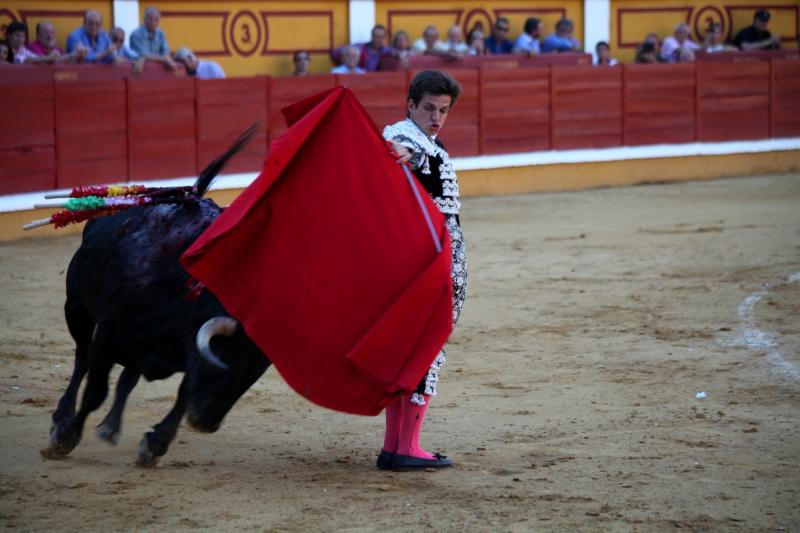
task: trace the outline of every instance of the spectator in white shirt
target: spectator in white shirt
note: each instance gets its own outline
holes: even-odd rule
[[[185,67],[187,72],[190,76],[194,76],[200,79],[218,79],[225,78],[225,74],[221,66],[217,62],[203,60],[199,60],[189,48],[183,47],[175,52],[174,61],[182,63]]]
[[[690,56],[692,61],[694,57],[693,52],[700,49],[700,46],[695,43],[689,38],[690,34],[690,26],[684,22],[676,26],[673,36],[666,37],[661,46],[660,56],[665,62],[672,63],[687,61]]]
[[[535,17],[531,17],[526,20],[523,31],[514,43],[513,52],[518,54],[530,56],[541,53],[540,31],[541,29],[541,20]]]

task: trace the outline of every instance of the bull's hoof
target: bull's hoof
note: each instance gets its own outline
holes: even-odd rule
[[[45,458],[50,459],[59,459],[64,457],[70,453],[77,445],[81,438],[80,434],[73,431],[71,432],[66,428],[68,424],[62,422],[61,424],[55,424],[51,427],[50,436],[50,442],[48,447],[40,450],[40,454]]]
[[[120,432],[119,428],[105,423],[100,423],[102,424],[98,425],[95,431],[97,436],[101,439],[106,441],[110,444],[114,446],[118,444],[120,437]]]
[[[150,450],[149,442],[146,434],[141,440],[139,446],[136,464],[138,467],[147,468],[151,468],[156,466],[162,455],[157,455]]]

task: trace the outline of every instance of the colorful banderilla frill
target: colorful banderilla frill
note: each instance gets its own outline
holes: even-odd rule
[[[133,185],[129,186],[84,186],[75,188],[69,193],[46,195],[46,198],[68,198],[65,202],[50,204],[36,204],[34,208],[64,208],[48,218],[37,220],[23,226],[25,230],[51,224],[58,228],[103,216],[107,216],[132,207],[162,203],[172,203],[195,202],[199,199],[194,195],[191,186],[166,188]]]

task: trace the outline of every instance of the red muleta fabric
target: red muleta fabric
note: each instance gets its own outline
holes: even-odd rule
[[[438,254],[420,204],[407,179],[370,118],[349,89],[338,87],[298,102],[283,110],[290,128],[273,143],[262,173],[183,254],[182,265],[198,280],[205,284],[241,324],[293,389],[312,402],[338,411],[367,415],[377,415],[396,393],[415,389],[452,330],[452,298],[450,241],[441,214],[417,180],[413,180],[444,250]]]

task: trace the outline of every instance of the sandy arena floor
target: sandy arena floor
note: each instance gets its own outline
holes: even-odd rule
[[[458,466],[442,472],[385,473],[373,467],[382,437],[382,419],[341,415],[318,408],[289,391],[272,368],[238,403],[219,432],[208,436],[183,429],[158,468],[146,470],[133,466],[140,436],[169,411],[179,379],[140,384],[131,396],[119,445],[113,448],[95,438],[92,430],[105,413],[109,402],[89,419],[83,441],[65,461],[43,461],[38,450],[47,444],[51,413],[71,374],[73,346],[62,317],[65,270],[79,237],[52,235],[0,244],[0,526],[18,530],[171,530],[184,529],[282,531],[672,531],[677,530],[798,531],[800,520],[800,174],[780,176],[524,196],[466,199],[462,216],[469,247],[470,287],[464,314],[453,339],[440,390],[430,409],[423,444],[452,455]]]

